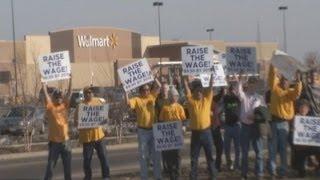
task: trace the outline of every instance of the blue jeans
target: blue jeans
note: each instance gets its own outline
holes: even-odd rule
[[[94,150],[95,149],[97,153],[97,155],[100,161],[101,167],[102,177],[105,178],[109,178],[110,176],[110,172],[108,163],[107,159],[107,155],[106,146],[104,139],[100,139],[100,140],[87,143],[83,143],[83,156],[84,162],[83,167],[85,175],[85,180],[91,180],[92,176],[91,162]]]
[[[198,160],[200,153],[201,147],[205,148],[204,149],[207,163],[208,170],[210,174],[210,178],[212,179],[216,179],[217,173],[217,171],[215,167],[215,161],[213,157],[213,140],[210,128],[206,130],[202,131],[192,131],[191,140],[191,168],[190,179],[194,180],[197,179],[198,161]]]
[[[271,136],[268,140],[269,158],[269,170],[271,174],[275,174],[276,170],[276,157],[278,150],[280,154],[280,159],[281,163],[280,164],[279,175],[283,176],[286,175],[287,167],[287,146],[288,138],[289,126],[288,122],[284,121],[278,122],[280,121],[272,121],[271,124],[271,132],[272,130]]]
[[[147,180],[148,178],[148,165],[149,155],[150,153],[151,154],[153,162],[153,168],[154,178],[157,179],[161,179],[161,153],[156,151],[155,149],[153,133],[152,129],[150,130],[146,129],[138,128],[139,153],[140,171],[140,175],[142,180]]]
[[[248,125],[243,123],[241,125],[241,149],[242,153],[241,164],[241,170],[242,176],[247,176],[248,170],[248,154],[250,149],[250,144],[251,142],[256,155],[255,166],[255,172],[256,176],[262,176],[263,174],[263,139],[259,135],[258,129],[256,124],[252,124]]]
[[[44,179],[47,180],[48,180],[52,179],[53,173],[53,169],[56,165],[56,164],[60,154],[61,156],[64,169],[64,179],[67,180],[71,180],[71,146],[70,141],[68,141],[61,143],[49,142],[48,146],[49,146],[48,162]]]
[[[229,166],[233,163],[232,162],[230,153],[231,147],[231,143],[233,140],[235,151],[235,156],[234,167],[238,169],[239,168],[240,168],[239,162],[240,156],[240,125],[238,122],[237,124],[231,125],[225,125],[224,130],[225,128],[224,137],[224,143],[225,155],[228,167]]]

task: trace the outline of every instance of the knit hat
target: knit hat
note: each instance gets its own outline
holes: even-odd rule
[[[169,91],[169,97],[179,96],[179,94],[175,87],[171,87]]]

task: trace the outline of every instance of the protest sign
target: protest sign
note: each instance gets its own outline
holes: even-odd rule
[[[256,58],[256,48],[252,47],[227,47],[226,50],[227,71],[227,74],[230,75],[234,74],[238,74],[242,71],[247,74],[256,74],[257,69]]]
[[[214,69],[213,76],[214,78],[213,83],[213,87],[227,86],[226,76],[225,75],[222,64],[218,63],[216,63],[213,65]],[[198,76],[201,81],[203,87],[208,87],[210,82],[210,78],[211,74],[201,74]]]
[[[155,79],[154,78],[151,71],[146,59],[142,59],[130,64],[118,69],[118,73],[121,81],[125,90],[125,91],[129,91],[142,85],[153,81]]]
[[[299,145],[316,146],[320,146],[320,117],[300,116],[295,116],[294,123],[294,131],[293,140],[295,145]]]
[[[205,73],[209,74],[212,73],[213,55],[213,48],[210,46],[187,46],[181,48],[182,64],[182,74],[185,75],[197,75]]]
[[[50,54],[39,56],[38,61],[39,67],[42,78],[42,82],[56,81],[59,80],[68,79],[70,78],[71,70],[70,62],[69,53],[68,51],[63,51],[59,52],[51,53]]]
[[[183,138],[182,125],[181,121],[175,121],[173,122],[157,123],[153,125],[153,129],[154,139],[156,151],[160,151],[176,149],[181,149],[183,145]]]
[[[107,104],[93,106],[82,104],[79,105],[78,125],[78,129],[95,128],[100,126],[101,125],[105,124],[108,118],[109,105]]]
[[[295,75],[296,71],[299,70],[303,72],[309,70],[304,65],[294,58],[285,53],[281,51],[277,50],[273,55],[272,59],[271,60],[272,65],[277,68],[282,75],[290,81],[293,81],[296,76]]]

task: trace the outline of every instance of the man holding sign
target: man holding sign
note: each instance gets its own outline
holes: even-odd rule
[[[86,87],[83,89],[84,97],[84,101],[78,105],[75,114],[75,124],[79,129],[79,139],[83,146],[83,160],[84,158],[83,165],[84,173],[85,175],[84,180],[91,180],[92,176],[91,163],[93,153],[95,148],[97,154],[100,161],[102,174],[103,179],[107,179],[110,178],[110,172],[108,163],[107,158],[106,144],[104,140],[105,134],[100,126],[96,127],[90,127],[90,123],[87,128],[79,123],[83,123],[83,117],[80,112],[80,107],[87,107],[93,110],[101,107],[105,103],[99,98],[94,97],[93,93],[90,87]],[[97,111],[88,112],[94,117],[98,116]],[[95,122],[96,118],[95,118],[90,119]],[[90,121],[89,119],[86,121]]]
[[[276,167],[276,155],[278,150],[280,154],[281,164],[279,173],[280,177],[286,176],[287,166],[287,142],[289,130],[289,122],[292,122],[294,115],[294,103],[299,97],[301,93],[302,86],[301,79],[301,75],[297,72],[296,76],[296,80],[294,88],[290,88],[290,83],[288,79],[284,76],[277,73],[277,69],[271,63],[269,73],[269,85],[271,93],[271,98],[270,111],[272,115],[271,127],[272,135],[269,140],[270,162],[269,166],[272,175],[275,175]]]
[[[182,121],[186,119],[185,113],[183,107],[178,103],[179,97],[179,93],[174,87],[169,90],[169,103],[165,104],[161,110],[159,117],[159,121],[162,122],[173,122]],[[175,180],[179,178],[180,161],[179,150],[177,149],[173,149],[171,150],[167,150],[162,152],[163,158],[164,163],[167,164],[168,172],[170,179],[171,180]],[[176,134],[172,135],[172,131],[166,131],[164,134],[168,135],[170,138],[176,140],[175,143],[178,143],[179,140],[182,140],[182,129],[180,126],[180,130],[181,134],[180,139],[176,136]]]
[[[204,89],[203,88],[200,81],[198,80],[192,82],[192,94],[189,86],[188,77],[185,77],[184,82],[187,100],[188,102],[188,109],[191,121],[190,123],[190,127],[192,131],[191,140],[191,170],[190,177],[192,180],[197,179],[198,160],[200,153],[201,147],[203,147],[205,152],[208,168],[210,175],[210,179],[216,179],[217,173],[215,166],[215,161],[213,157],[213,140],[210,128],[211,126],[211,121],[210,117],[211,111],[211,107],[213,96],[213,92],[212,88],[213,82],[213,75],[211,75],[209,86],[208,88]]]
[[[138,137],[139,149],[140,172],[142,180],[148,180],[148,158],[150,153],[152,155],[153,165],[153,171],[155,180],[161,179],[161,162],[160,153],[155,150],[153,133],[152,128],[156,118],[155,109],[155,102],[159,92],[161,86],[160,82],[156,79],[155,82],[156,82],[151,90],[148,84],[145,84],[139,87],[139,91],[140,95],[138,97],[134,97],[129,99],[127,91],[126,94],[126,102],[128,106],[132,109],[134,109],[137,114]],[[148,152],[151,151],[151,153]]]
[[[62,92],[57,90],[53,93],[52,98],[48,95],[47,86],[44,82],[43,85],[43,89],[46,99],[46,106],[48,121],[48,133],[49,145],[48,150],[49,148],[48,162],[46,170],[45,179],[46,180],[52,179],[53,174],[53,170],[60,154],[62,159],[64,170],[64,178],[67,180],[71,180],[71,145],[69,141],[68,130],[68,113],[70,101],[71,89],[71,80],[70,78],[69,85],[67,94],[63,97]]]

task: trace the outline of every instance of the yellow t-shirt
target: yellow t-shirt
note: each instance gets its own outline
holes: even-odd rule
[[[56,105],[54,104],[50,101],[51,102],[48,102],[46,106],[48,121],[48,137],[49,141],[56,142],[58,143],[63,142],[69,139],[68,130],[68,113],[69,103],[65,102],[60,105]]]
[[[294,88],[290,88],[285,90],[280,87],[279,85],[280,81],[276,74],[276,69],[272,66],[271,65],[269,72],[269,84],[271,92],[270,113],[274,116],[287,120],[292,120],[294,116],[295,112],[294,104],[298,97],[300,96],[302,88],[302,83],[298,81]]]
[[[137,123],[138,127],[143,128],[152,128],[152,126],[155,120],[155,102],[157,97],[157,93],[152,92],[146,97],[135,97],[130,99],[129,102],[130,108],[134,109],[137,114]]]
[[[172,104],[165,104],[162,108],[160,112],[159,119],[161,121],[181,121],[186,119],[186,116],[183,107],[178,103],[174,103]]]
[[[190,117],[191,121],[190,124],[190,128],[193,130],[203,130],[209,128],[211,125],[210,114],[211,116],[211,107],[213,95],[213,93],[211,89],[209,90],[206,89],[204,93],[204,95],[203,99],[199,100],[194,99],[191,94],[187,94],[188,106],[188,110]]]
[[[97,141],[105,137],[105,135],[101,127],[96,127],[98,128],[79,129],[79,139],[81,143],[86,143],[90,142]],[[104,103],[98,98],[92,98],[92,100],[88,102],[81,102],[87,105],[98,106],[96,105],[101,105]],[[75,113],[76,113],[76,120],[78,120],[79,106],[78,104],[78,106]]]

